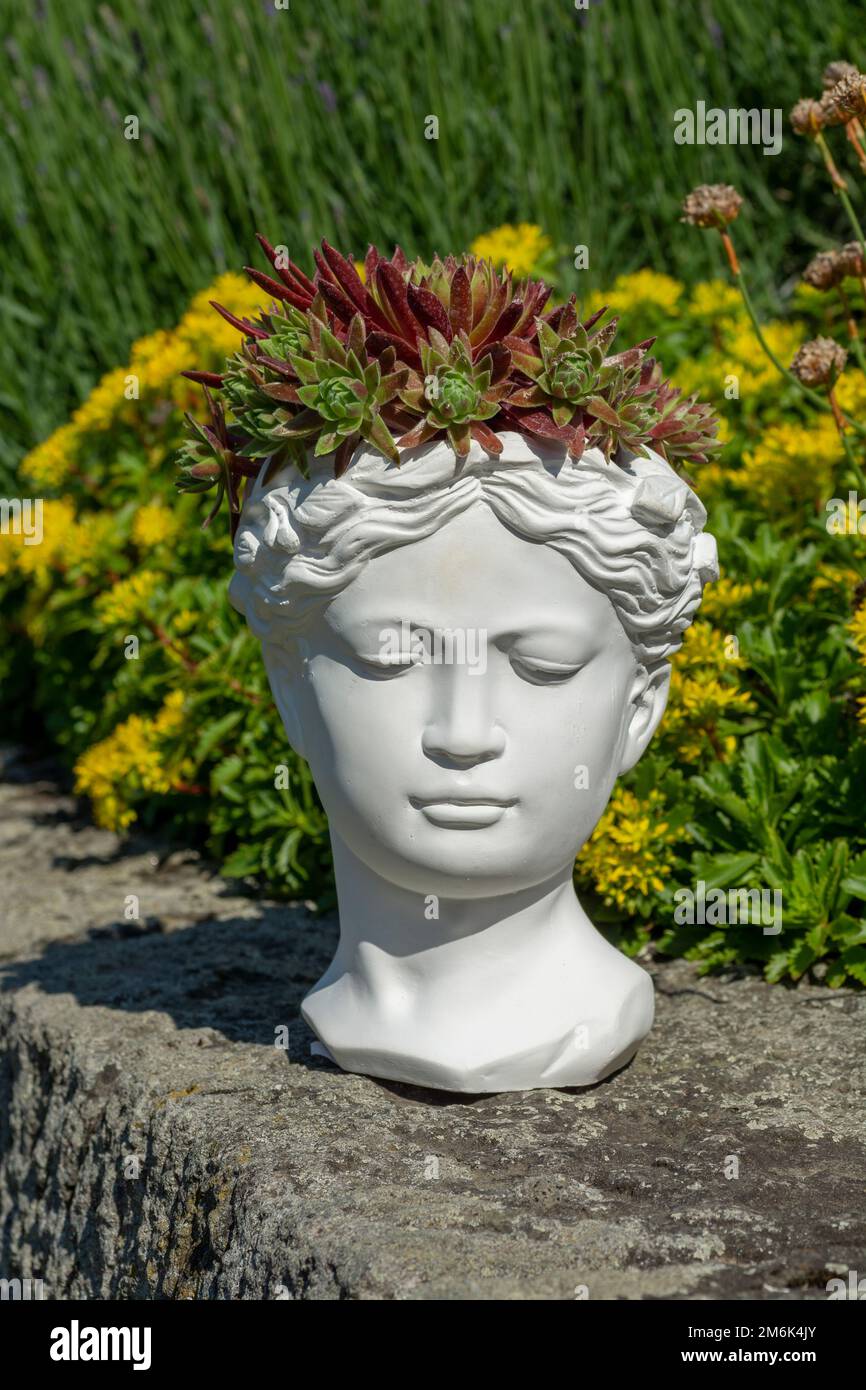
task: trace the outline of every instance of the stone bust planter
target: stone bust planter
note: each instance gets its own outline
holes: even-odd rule
[[[308,477],[291,462],[251,484],[237,530],[231,598],[260,640],[270,682],[291,746],[308,761],[329,818],[342,934],[332,965],[304,1001],[302,1014],[336,1064],[349,1071],[467,1093],[592,1084],[628,1062],[653,1023],[653,989],[649,974],[606,942],[587,917],[573,889],[573,862],[607,805],[615,780],[639,760],[663,715],[670,679],[669,659],[699,604],[704,582],[718,574],[703,504],[658,454],[607,461],[596,447],[574,460],[563,446],[505,430],[498,457],[475,443],[457,469],[453,447],[443,438],[403,452],[400,466],[362,443],[338,478],[331,458],[309,459]]]

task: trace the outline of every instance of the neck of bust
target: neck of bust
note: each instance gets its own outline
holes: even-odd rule
[[[622,1061],[609,1056],[607,1026],[629,992],[639,985],[645,1012],[647,976],[605,941],[586,916],[573,890],[571,863],[544,883],[493,897],[455,898],[423,896],[387,881],[359,859],[332,828],[332,840],[341,930],[339,947],[328,970],[304,1001],[303,1016],[343,1069],[460,1091],[508,1090],[540,1085],[590,1084]]]

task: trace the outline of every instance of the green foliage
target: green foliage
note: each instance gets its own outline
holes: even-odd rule
[[[647,6],[615,0],[579,12],[571,3],[459,0],[430,5],[399,0],[293,0],[289,9],[231,0],[152,0],[146,5],[69,0],[63,5],[11,6],[4,29],[6,76],[0,93],[5,138],[0,151],[0,215],[4,260],[0,302],[9,330],[0,343],[0,486],[21,452],[46,436],[142,333],[174,323],[192,288],[248,258],[249,227],[277,228],[294,251],[322,234],[362,255],[368,241],[399,242],[411,253],[468,245],[480,226],[525,218],[543,225],[560,248],[591,247],[590,270],[577,274],[568,251],[563,289],[579,291],[646,262],[646,247],[656,247],[656,266],[693,279],[714,265],[712,248],[671,221],[680,196],[706,176],[737,184],[759,216],[742,216],[740,239],[768,293],[818,244],[811,218],[838,229],[841,215],[792,139],[770,160],[753,146],[675,145],[673,113],[702,99],[722,106],[788,108],[804,93],[799,76],[839,56],[866,62],[860,15],[849,0],[822,0],[820,7],[773,0],[684,5],[674,0]],[[439,140],[424,138],[429,114],[440,119]],[[139,119],[138,139],[125,139],[129,114]],[[763,186],[769,164],[780,196]]]

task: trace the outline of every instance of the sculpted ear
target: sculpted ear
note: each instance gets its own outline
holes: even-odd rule
[[[300,698],[303,675],[303,659],[296,641],[288,647],[269,642],[262,642],[263,657],[271,688],[287,737],[292,748],[299,756],[306,758],[300,714]]]
[[[632,686],[620,754],[619,775],[629,771],[641,758],[656,730],[663,714],[668,698],[672,669],[669,661],[665,659],[649,673],[643,667],[636,676]]]

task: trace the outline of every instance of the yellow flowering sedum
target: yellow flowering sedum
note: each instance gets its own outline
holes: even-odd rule
[[[810,600],[823,592],[842,590],[850,595],[862,581],[858,572],[850,568],[824,564],[820,573],[815,576],[810,585],[809,592]]]
[[[732,479],[763,507],[783,509],[789,514],[798,506],[816,507],[833,494],[833,484],[844,453],[832,417],[817,417],[812,425],[785,422],[769,427],[754,448],[744,454],[743,466]]]
[[[742,297],[734,286],[722,280],[698,282],[693,289],[688,304],[688,312],[692,317],[716,319],[724,317],[735,318],[744,313]]]
[[[90,432],[104,431],[114,425],[120,413],[129,406],[133,398],[130,393],[134,387],[129,379],[132,368],[117,368],[103,377],[82,405],[73,414],[71,426],[76,435],[80,436]]]
[[[866,418],[866,376],[859,372],[852,371],[843,373],[836,385],[834,393],[837,401],[842,411],[861,422]]]
[[[112,734],[89,749],[78,760],[75,767],[75,791],[91,799],[96,822],[104,828],[117,831],[126,829],[137,817],[130,803],[137,795],[169,793],[188,770],[188,761],[172,769],[165,765],[163,741],[178,731],[182,725],[184,696],[180,690],[169,694],[157,715],[150,720],[134,714],[115,728]]]
[[[179,409],[197,408],[201,393],[179,373],[211,363],[217,367],[238,348],[238,333],[211,308],[209,301],[214,298],[239,317],[252,314],[270,302],[268,296],[258,287],[237,274],[227,273],[196,295],[185,315],[174,330],[159,330],[136,341],[131,348],[129,364],[106,373],[69,421],[33,450],[22,462],[22,474],[39,488],[56,488],[63,484],[75,467],[77,453],[89,435],[103,433],[122,420],[134,427],[141,414],[137,401],[147,397],[165,398]]]
[[[140,549],[149,549],[175,537],[179,529],[179,518],[166,506],[161,503],[153,503],[140,508],[136,514],[132,524],[132,540]]]
[[[747,317],[743,314],[717,318],[713,324],[718,342],[715,349],[681,363],[674,374],[675,384],[688,394],[695,391],[719,401],[724,400],[732,376],[737,378],[740,400],[779,389],[781,381],[779,373],[766,356]],[[781,361],[789,361],[801,344],[804,334],[803,326],[800,322],[788,323],[769,322],[762,330],[769,345]]]
[[[23,536],[11,534],[0,534],[0,553],[5,556],[8,568],[16,568],[20,573],[42,581],[53,568],[65,566],[69,563],[70,550],[74,549],[78,527],[74,507],[68,499],[44,499],[42,509],[42,523],[43,539],[39,545],[25,545]]]
[[[518,278],[530,274],[544,253],[550,249],[551,241],[536,224],[522,223],[518,225],[505,224],[488,233],[478,237],[472,244],[471,251],[475,256],[489,259],[498,265],[506,265]]]
[[[747,582],[739,582],[724,576],[705,589],[700,609],[702,619],[717,620],[725,617],[745,604],[757,593],[765,589],[766,585],[763,581]]]
[[[96,601],[95,608],[98,617],[105,626],[117,626],[131,624],[143,616],[149,601],[162,578],[157,572],[144,570],[116,582],[107,593],[102,594]]]
[[[861,605],[847,627],[863,663],[866,664],[866,605]]]
[[[858,653],[861,663],[866,667],[866,604],[859,607],[847,627]],[[861,724],[866,725],[866,696],[859,696],[857,702],[859,707],[858,718]]]
[[[27,475],[37,488],[57,489],[68,479],[73,459],[73,448],[78,436],[77,431],[71,423],[62,426],[32,451],[25,461]]]
[[[726,635],[704,620],[698,620],[686,631],[682,648],[673,656],[670,693],[662,733],[665,740],[673,743],[679,757],[688,762],[696,761],[706,754],[719,758],[728,756],[736,748],[736,738],[730,734],[722,735],[717,728],[720,720],[728,720],[754,710],[754,703],[749,692],[738,688],[732,672],[746,664]]]
[[[672,317],[678,314],[678,305],[684,293],[684,288],[681,282],[667,275],[647,268],[634,273],[617,277],[611,290],[603,293],[597,292],[590,297],[588,308],[591,313],[607,304],[611,312],[617,314],[638,310],[652,310]]]
[[[676,861],[675,844],[686,838],[684,832],[673,831],[665,818],[665,802],[661,792],[653,789],[642,802],[629,789],[617,787],[606,810],[593,834],[577,857],[577,872],[591,878],[606,904],[631,910],[637,896],[645,897],[662,892]]]

